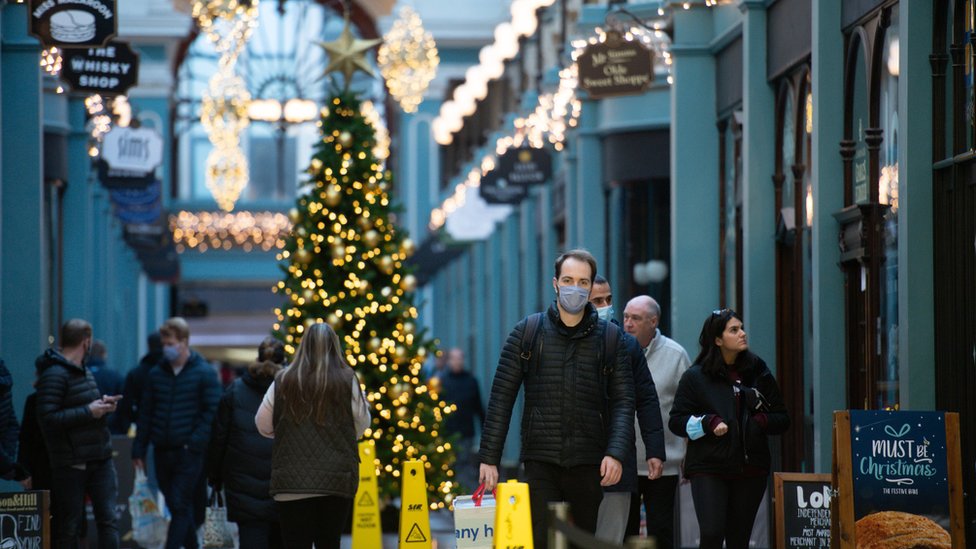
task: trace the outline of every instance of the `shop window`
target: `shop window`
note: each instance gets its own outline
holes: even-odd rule
[[[718,126],[719,130],[720,160],[719,164],[720,238],[720,298],[721,306],[736,309],[740,314],[744,314],[741,308],[743,302],[742,295],[742,189],[741,181],[742,173],[742,110],[736,110],[726,119],[719,122]]]

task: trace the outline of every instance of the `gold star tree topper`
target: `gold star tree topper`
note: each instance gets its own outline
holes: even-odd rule
[[[341,72],[345,77],[345,85],[347,89],[354,73],[358,70],[372,76],[374,75],[372,68],[366,58],[366,52],[381,42],[381,39],[364,40],[355,38],[350,29],[349,17],[347,12],[343,30],[334,42],[317,42],[329,54],[329,63],[322,76],[324,76],[336,71]]]

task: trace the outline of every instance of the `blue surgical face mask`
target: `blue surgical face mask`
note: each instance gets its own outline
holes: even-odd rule
[[[609,322],[613,318],[614,310],[612,305],[600,308],[597,308],[597,313],[600,319]]]
[[[181,350],[179,345],[167,345],[163,347],[163,355],[166,360],[171,363],[177,360],[181,354]]]
[[[578,314],[583,310],[588,302],[589,294],[589,290],[576,286],[558,286],[558,301],[563,310],[570,314]]]

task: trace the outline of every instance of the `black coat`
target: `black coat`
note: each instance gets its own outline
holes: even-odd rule
[[[123,392],[124,398],[120,401],[116,412],[119,416],[117,423],[127,431],[132,423],[138,424],[138,411],[144,390],[149,378],[149,373],[162,359],[161,353],[151,353],[145,355],[137,366],[129,371],[125,378]]]
[[[52,486],[52,474],[50,460],[46,445],[41,430],[41,425],[36,409],[37,392],[29,394],[25,402],[22,423],[19,436],[18,463],[28,471],[32,481],[32,490],[50,490]]]
[[[137,433],[132,450],[132,458],[144,459],[149,441],[159,450],[185,448],[202,455],[208,445],[214,418],[221,393],[221,389],[214,369],[201,355],[192,351],[183,369],[176,376],[168,362],[164,361],[150,371],[140,404]]]
[[[657,458],[665,462],[666,457],[663,425],[659,401],[655,385],[642,348],[636,339],[624,332],[622,341],[628,354],[632,366],[637,418],[640,428],[640,433],[635,435],[641,436],[646,450],[646,456],[638,456],[635,446],[622,464],[622,478],[617,484],[605,488],[605,492],[634,492],[638,491],[637,468],[637,461],[652,458]]]
[[[232,383],[223,394],[218,407],[207,457],[208,478],[213,486],[224,486],[227,502],[228,518],[232,521],[277,521],[277,515],[274,502],[269,493],[271,474],[273,440],[260,435],[255,424],[255,416],[266,392],[274,377],[255,378],[247,371],[243,376]]]
[[[107,459],[112,456],[111,437],[107,425],[109,414],[97,419],[93,417],[88,407],[90,403],[101,397],[93,375],[87,368],[73,363],[53,349],[48,349],[38,361],[40,375],[37,384],[37,410],[52,466],[59,467],[83,464],[92,461]]]
[[[756,356],[750,365],[740,371],[742,391],[758,389],[768,404],[765,430],[747,406],[739,405],[732,382],[705,374],[701,365],[695,364],[685,372],[680,380],[670,414],[669,427],[676,435],[688,437],[687,424],[690,416],[703,416],[704,437],[688,442],[684,465],[684,475],[702,474],[725,474],[741,472],[744,466],[768,470],[770,466],[770,454],[767,436],[782,434],[791,423],[776,381],[763,361]],[[722,436],[715,436],[707,425],[713,415],[719,416],[728,426],[728,432]]]
[[[441,383],[440,397],[446,402],[456,405],[457,409],[446,417],[444,429],[446,434],[457,434],[463,439],[475,437],[475,424],[480,428],[484,420],[485,412],[478,383],[474,376],[468,371],[454,373],[449,370],[439,376]]]
[[[524,384],[525,394],[521,433],[522,438],[521,461],[538,461],[566,467],[600,464],[604,456],[611,456],[622,462],[634,451],[634,388],[630,361],[623,343],[618,341],[615,366],[609,376],[602,376],[605,321],[600,320],[593,305],[587,304],[583,320],[575,328],[567,328],[561,320],[554,302],[540,324],[531,365],[526,373],[520,357],[522,336],[526,325],[526,318],[519,322],[509,335],[502,349],[492,387],[481,441],[480,458],[482,463],[497,465],[500,460],[514,404],[520,388]]]
[[[0,477],[9,480],[22,480],[29,476],[23,468],[18,465],[16,458],[19,426],[12,403],[12,392],[13,380],[3,361],[0,359]]]

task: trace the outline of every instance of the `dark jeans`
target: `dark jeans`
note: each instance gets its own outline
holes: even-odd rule
[[[640,519],[640,506],[642,499],[645,510],[648,537],[654,537],[657,549],[671,549],[675,547],[674,540],[675,518],[674,510],[675,506],[675,497],[679,479],[678,475],[663,476],[656,480],[650,480],[645,476],[638,477],[638,494],[632,494],[630,511],[626,533],[627,537],[639,535]]]
[[[241,521],[237,522],[239,534],[240,544],[239,549],[279,549],[283,546],[280,528],[278,522],[258,521]]]
[[[353,499],[336,496],[323,496],[290,501],[282,501],[276,502],[279,512],[281,528],[285,549],[310,549],[314,543],[316,549],[339,549],[343,530],[349,521]]]
[[[116,508],[118,487],[115,467],[111,459],[88,462],[84,470],[67,467],[57,467],[52,470],[53,489],[52,493],[53,513],[56,518],[55,548],[78,548],[81,535],[81,526],[85,519],[85,496],[87,492],[91,500],[98,533],[98,543],[100,548],[115,549],[119,547],[119,534],[117,525]]]
[[[704,475],[691,478],[692,495],[700,529],[700,549],[722,549],[724,539],[727,549],[748,549],[751,534],[756,514],[761,503],[767,486],[767,477],[742,478],[729,480],[717,477]]]
[[[156,448],[155,455],[156,476],[171,516],[171,520],[167,534],[166,549],[177,549],[182,546],[188,549],[196,549],[198,545],[194,512],[194,501],[199,480],[203,470],[203,454],[193,452],[185,448],[165,449]]]
[[[600,481],[599,465],[589,465],[566,468],[543,462],[526,461],[524,464],[526,481],[529,485],[534,545],[536,549],[546,549],[548,541],[548,503],[564,501],[569,503],[571,516],[574,525],[591,533],[595,533],[599,508],[603,496],[603,492]]]

